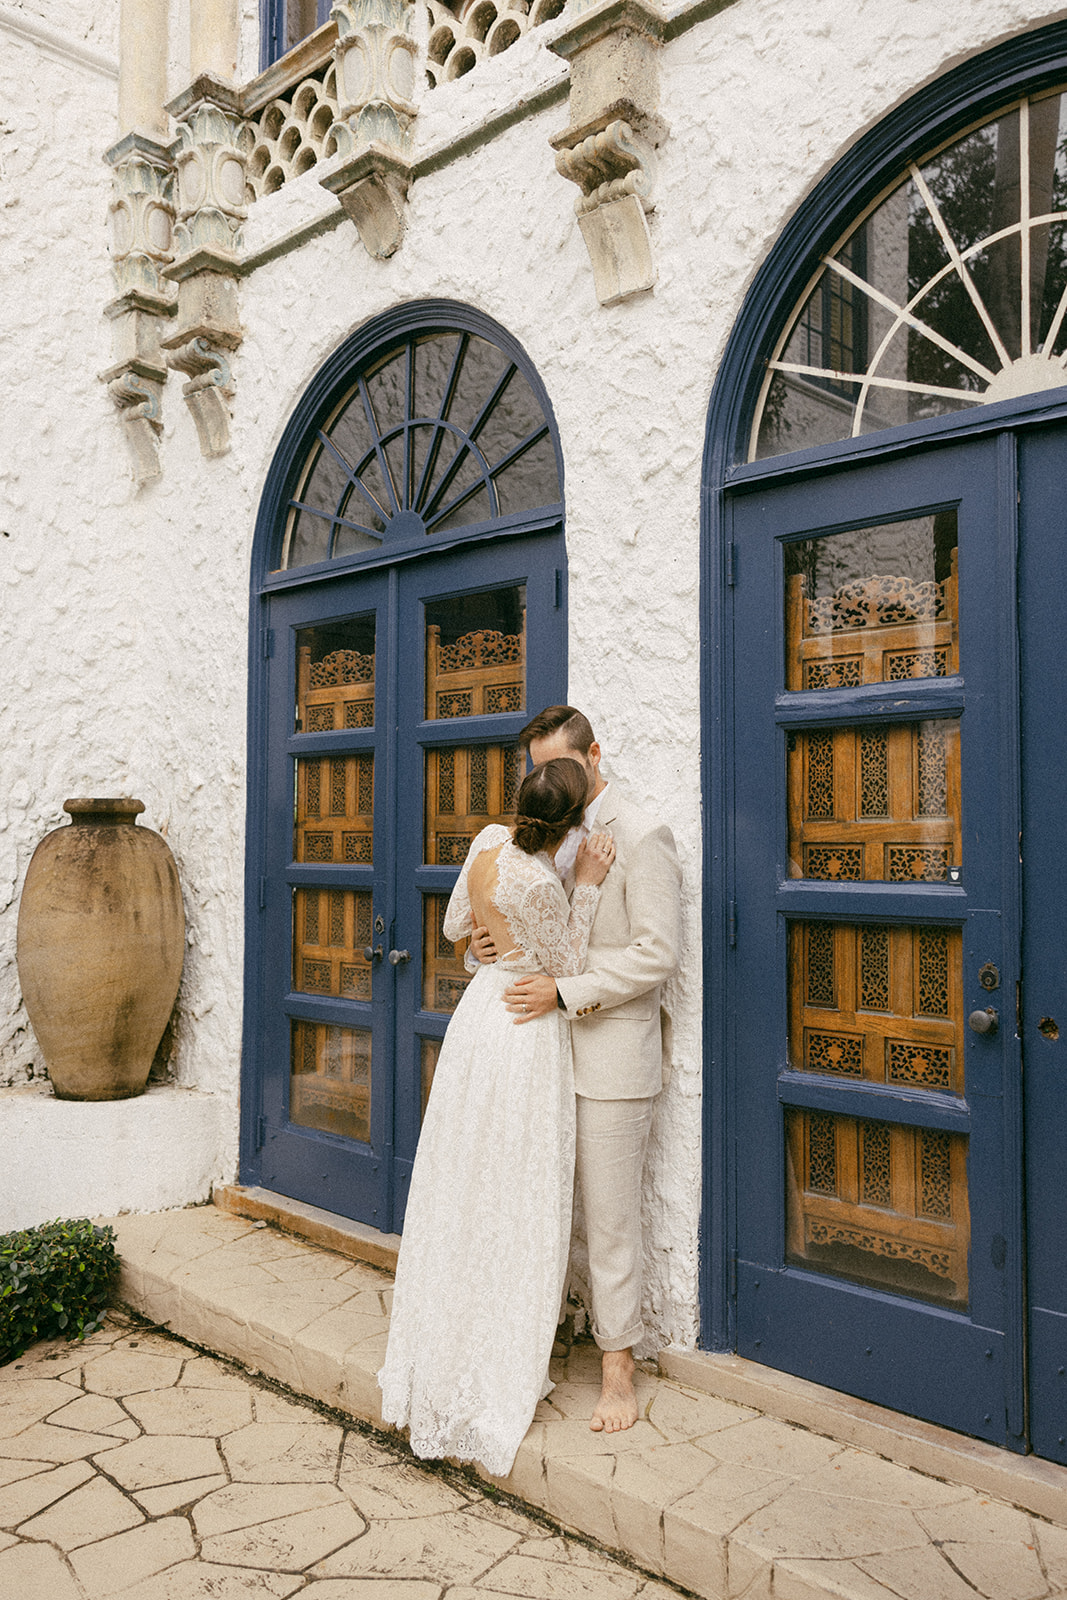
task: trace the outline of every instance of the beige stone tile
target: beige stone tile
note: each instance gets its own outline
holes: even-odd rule
[[[278,1332],[291,1336],[312,1324],[326,1312],[344,1306],[351,1297],[351,1291],[330,1278],[295,1284],[277,1283],[247,1291],[244,1304],[244,1315],[250,1325],[262,1331]],[[381,1316],[370,1319],[369,1333],[379,1333],[384,1325]],[[369,1320],[351,1312],[353,1325]],[[358,1331],[351,1342],[356,1342]]]
[[[535,1543],[542,1545],[547,1541],[554,1542],[550,1528],[542,1525],[513,1507],[478,1497],[472,1499],[464,1514],[489,1521],[520,1534],[531,1546]],[[525,1542],[521,1549],[526,1550]]]
[[[388,1331],[387,1321],[376,1308],[365,1303],[373,1297],[358,1293],[350,1300],[319,1313],[300,1330],[300,1343],[310,1345],[317,1350],[340,1359],[364,1341]]]
[[[358,1289],[364,1289],[377,1293],[391,1291],[393,1279],[391,1274],[368,1263],[360,1262],[351,1262],[338,1281]]]
[[[379,1348],[368,1351],[358,1350],[351,1352],[345,1357],[342,1368],[341,1407],[355,1416],[375,1424],[381,1424],[381,1391],[376,1377],[384,1359],[384,1338]]]
[[[754,1551],[735,1540],[728,1540],[726,1544],[726,1561],[727,1571],[726,1600],[771,1600],[774,1565],[773,1560],[761,1552]]]
[[[282,1482],[314,1482],[333,1479],[343,1438],[343,1429],[334,1425],[320,1423],[264,1424],[253,1425],[229,1436],[222,1444],[231,1475],[236,1481],[277,1483]]]
[[[20,1542],[16,1535],[7,1533],[0,1531],[0,1552]]]
[[[599,1349],[591,1342],[582,1341],[572,1346],[565,1364],[568,1381],[579,1383],[600,1383],[602,1367],[602,1358]]]
[[[252,1423],[252,1404],[250,1391],[197,1389],[177,1387],[128,1397],[126,1405],[148,1434],[214,1438],[234,1432]]]
[[[643,1417],[630,1429],[613,1433],[590,1430],[587,1420],[569,1418],[546,1425],[546,1450],[550,1457],[567,1457],[591,1454],[618,1454],[644,1451],[663,1444],[662,1438]]]
[[[334,1552],[360,1539],[367,1527],[366,1522],[346,1500],[201,1539],[201,1552],[204,1559],[218,1563],[283,1571],[300,1572]]]
[[[191,1286],[211,1289],[216,1292],[227,1292],[238,1288],[252,1292],[262,1289],[267,1290],[276,1285],[277,1280],[268,1264],[225,1254],[221,1252],[177,1267],[169,1274],[168,1283],[180,1292]]]
[[[442,1594],[442,1584],[427,1581],[349,1578],[317,1580],[301,1592],[301,1600],[342,1600],[435,1600]],[[454,1588],[449,1590],[450,1597],[460,1592]]]
[[[880,1552],[905,1549],[925,1545],[927,1541],[912,1512],[904,1508],[841,1499],[827,1495],[814,1495],[793,1487],[735,1528],[733,1538],[767,1557],[788,1556],[848,1559]]]
[[[883,1583],[890,1592],[901,1600],[975,1600],[975,1588],[959,1575],[939,1551],[928,1543],[918,1548],[855,1558],[856,1567],[877,1582]]]
[[[341,1459],[341,1475],[370,1470],[395,1464],[403,1459],[396,1447],[382,1442],[373,1436],[354,1428],[346,1432]]]
[[[49,1414],[48,1420],[53,1426],[73,1428],[82,1431],[102,1433],[112,1433],[128,1427],[131,1419],[123,1408],[113,1399],[101,1395],[91,1394],[71,1399],[57,1410]]]
[[[685,1442],[638,1454],[622,1455],[617,1458],[611,1489],[611,1505],[618,1537],[614,1542],[654,1573],[664,1571],[663,1521],[662,1512],[667,1505],[697,1490],[702,1481],[714,1471],[714,1465],[706,1455]]]
[[[0,1439],[13,1438],[78,1396],[79,1391],[72,1386],[55,1379],[32,1377],[8,1383],[0,1393]]]
[[[670,1443],[697,1438],[754,1418],[758,1415],[755,1411],[718,1398],[685,1390],[661,1381],[654,1393],[646,1414],[653,1427]]]
[[[13,1438],[0,1441],[0,1457],[44,1460],[61,1464],[121,1446],[121,1440],[113,1436],[79,1431],[46,1423],[37,1423]]]
[[[546,1424],[534,1422],[521,1442],[507,1479],[494,1478],[478,1469],[480,1477],[533,1506],[544,1507],[547,1503],[547,1491],[545,1457]],[[613,1462],[614,1458],[604,1458]]]
[[[937,1541],[966,1542],[998,1541],[1022,1547],[1033,1544],[1031,1521],[1024,1512],[985,1497],[972,1490],[960,1490],[955,1504],[921,1509],[916,1512],[917,1522]]]
[[[182,1358],[138,1349],[134,1350],[110,1350],[86,1364],[84,1370],[84,1384],[88,1392],[114,1397],[162,1389],[177,1383],[182,1367]]]
[[[885,1600],[902,1600],[900,1595],[860,1569],[854,1562],[798,1560],[777,1560],[774,1564],[773,1588],[774,1600],[829,1600]],[[933,1600],[923,1591],[908,1590],[911,1600]]]
[[[247,1570],[197,1560],[178,1564],[136,1585],[123,1593],[122,1600],[263,1600],[266,1595],[284,1600],[302,1587],[303,1580],[297,1575]]]
[[[20,1526],[18,1530],[21,1537],[54,1543],[66,1551],[138,1525],[144,1521],[144,1513],[115,1487],[104,1479],[95,1478]]]
[[[311,1279],[340,1279],[347,1275],[351,1263],[349,1259],[326,1250],[306,1248],[306,1253],[272,1261],[269,1266],[277,1281],[284,1283],[303,1283]]]
[[[720,1461],[740,1464],[800,1478],[822,1467],[842,1451],[842,1445],[770,1417],[760,1416],[731,1428],[726,1428],[702,1439],[699,1446]]]
[[[643,1583],[639,1591],[640,1600],[678,1600],[678,1591],[654,1579],[650,1579]]]
[[[30,1477],[0,1490],[0,1526],[14,1528],[90,1479],[94,1476],[93,1468],[85,1461],[77,1461]]]
[[[114,1341],[111,1346],[112,1351],[138,1351],[185,1359],[185,1348],[167,1332],[149,1328],[139,1328],[126,1334]]]
[[[363,1537],[315,1566],[312,1577],[370,1577],[427,1579],[441,1583],[463,1583],[476,1581],[520,1541],[517,1533],[455,1512],[428,1519],[397,1518],[385,1523],[372,1523]]]
[[[599,1382],[583,1384],[566,1380],[557,1383],[547,1398],[547,1404],[558,1416],[588,1423],[592,1416],[600,1396],[601,1386]]]
[[[176,1563],[196,1557],[196,1549],[189,1526],[184,1518],[168,1517],[100,1541],[73,1552],[70,1559],[77,1577],[89,1596],[107,1600],[136,1583]]]
[[[527,1597],[531,1600],[630,1600],[640,1588],[640,1577],[619,1567],[609,1570],[545,1560],[521,1554],[508,1556],[483,1577],[476,1587],[483,1592],[496,1592]]]
[[[83,1595],[58,1552],[43,1544],[19,1544],[0,1553],[0,1594],[13,1600],[83,1600]]]
[[[129,1491],[133,1499],[152,1517],[163,1516],[194,1503],[217,1488],[224,1486],[228,1480],[221,1473],[165,1485],[161,1487]]]
[[[916,1508],[947,1506],[973,1497],[973,1491],[954,1485],[947,1484],[858,1449],[846,1447],[824,1466],[805,1475],[802,1486],[808,1491]]]
[[[355,1433],[346,1438],[338,1480],[340,1486],[360,1511],[370,1520],[386,1520],[399,1517],[426,1517],[465,1508],[470,1498],[440,1478],[409,1462],[396,1460]]]
[[[49,1469],[52,1464],[45,1461],[0,1459],[0,1487]]]
[[[548,1459],[545,1466],[545,1504],[551,1515],[565,1525],[577,1529],[611,1547],[619,1543],[612,1502],[612,1482],[616,1466],[616,1457],[608,1455],[592,1455],[583,1457]]]
[[[179,1382],[181,1387],[193,1387],[217,1390],[244,1390],[248,1381],[244,1376],[210,1357],[202,1356],[192,1358],[186,1361]]]
[[[267,1389],[256,1389],[253,1393],[254,1418],[257,1423],[286,1423],[300,1425],[318,1421],[317,1414],[307,1404],[291,1399]]]
[[[331,1482],[310,1484],[229,1484],[200,1500],[193,1513],[193,1523],[198,1535],[204,1537],[229,1532],[303,1512],[340,1504],[348,1504],[346,1497]]]
[[[109,1453],[105,1471],[126,1489],[134,1491],[181,1483],[189,1480],[223,1474],[225,1469],[216,1444],[213,1440],[201,1438],[178,1438],[170,1436],[153,1436],[140,1438]]]
[[[1031,1537],[1037,1545],[1047,1576],[1054,1590],[1067,1589],[1067,1527],[1060,1527],[1039,1521],[1035,1518],[1031,1523]]]

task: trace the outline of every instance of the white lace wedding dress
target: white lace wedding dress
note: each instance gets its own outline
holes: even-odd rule
[[[549,1390],[548,1367],[564,1285],[570,1238],[575,1132],[575,1105],[569,1027],[560,1010],[518,1026],[503,1005],[502,993],[518,974],[546,972],[557,978],[582,971],[600,890],[576,886],[569,904],[548,856],[521,853],[503,825],[491,825],[476,836],[449,904],[443,929],[450,940],[468,936],[473,926],[466,881],[470,864],[480,852],[500,847],[493,903],[507,922],[516,948],[492,965],[479,967],[448,1026],[437,1065],[411,1180],[384,1367],[379,1375],[385,1422],[409,1427],[412,1450],[419,1456],[480,1461],[493,1475],[507,1476],[539,1399]]]

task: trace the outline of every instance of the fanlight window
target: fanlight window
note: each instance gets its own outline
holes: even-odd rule
[[[769,364],[753,427],[751,458],[763,458],[1067,384],[1067,95],[1058,93],[1023,101],[916,165],[849,233],[837,251],[824,257]]]
[[[386,539],[417,538],[559,504],[560,488],[556,455],[545,414],[529,383],[505,351],[482,337],[456,330],[413,334],[370,363],[316,432],[290,500],[282,567],[297,567],[378,549]]]

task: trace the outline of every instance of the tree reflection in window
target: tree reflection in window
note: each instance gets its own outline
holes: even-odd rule
[[[295,567],[377,549],[390,537],[435,534],[559,504],[560,492],[557,459],[546,416],[528,381],[505,351],[486,339],[457,329],[415,334],[373,359],[315,433],[290,504],[282,566]]]
[[[1067,97],[1059,94],[1023,101],[909,170],[869,215],[854,224],[841,247],[825,257],[770,361],[753,428],[752,457],[760,458],[1067,384]]]

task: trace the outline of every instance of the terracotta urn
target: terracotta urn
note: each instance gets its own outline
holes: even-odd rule
[[[177,868],[167,843],[158,833],[136,826],[136,816],[146,808],[139,799],[68,799],[63,806],[73,820],[43,838],[31,859],[21,899],[17,932],[17,962],[23,997],[57,1098],[74,1100],[123,1099],[141,1094],[178,992],[184,953],[185,921]]]

